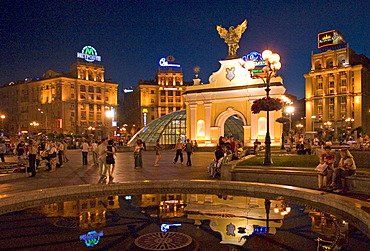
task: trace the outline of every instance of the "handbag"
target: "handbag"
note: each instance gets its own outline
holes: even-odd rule
[[[318,164],[316,168],[314,170],[318,172],[322,173],[326,171],[328,166],[328,165],[324,163],[322,164]]]

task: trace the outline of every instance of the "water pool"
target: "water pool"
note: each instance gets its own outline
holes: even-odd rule
[[[370,242],[367,237],[341,216],[326,212],[314,206],[294,204],[280,196],[269,198],[222,194],[178,193],[160,193],[146,194],[127,194],[62,201],[0,215],[0,250],[192,250],[329,250],[328,248],[339,250],[368,250]]]

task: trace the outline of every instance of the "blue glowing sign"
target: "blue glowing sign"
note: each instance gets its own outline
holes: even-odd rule
[[[250,60],[254,62],[255,62],[256,66],[263,66],[267,65],[266,61],[263,59],[262,54],[256,51],[253,51],[248,54],[244,56],[242,56],[242,60],[243,59],[246,61]]]
[[[101,61],[101,56],[98,56],[97,52],[95,48],[91,46],[85,46],[80,53],[78,51],[77,56],[79,58],[81,58],[88,62]]]
[[[161,227],[160,228],[162,232],[166,232],[171,228],[169,227],[176,226],[181,226],[181,224],[179,223],[177,224],[161,224]]]
[[[259,234],[264,234],[268,233],[268,228],[266,227],[258,226],[254,226],[254,230],[252,234],[252,235]]]
[[[91,231],[84,235],[81,235],[79,239],[85,241],[85,245],[88,247],[92,247],[98,244],[100,240],[100,236],[101,237],[105,234],[102,231],[98,233],[95,231]]]
[[[159,65],[163,67],[181,67],[181,65],[179,64],[173,64],[167,63],[169,62],[165,59],[167,58],[161,58],[159,61]]]

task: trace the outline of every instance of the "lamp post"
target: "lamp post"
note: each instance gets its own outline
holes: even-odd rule
[[[289,132],[291,131],[292,119],[292,115],[294,112],[294,107],[292,106],[287,106],[286,109],[286,111],[289,115],[290,121],[289,128]]]
[[[1,115],[0,117],[2,122],[1,125],[1,130],[3,133],[4,129],[4,119],[7,117],[5,115]]]
[[[33,133],[35,133],[37,125],[38,127],[39,125],[39,123],[35,121],[34,121],[30,123],[30,126],[34,127],[33,128]]]
[[[273,52],[269,50],[265,50],[262,54],[263,59],[265,59],[267,65],[263,67],[263,71],[264,75],[262,76],[250,74],[252,78],[258,78],[262,79],[266,87],[265,92],[266,90],[266,98],[269,99],[270,85],[271,78],[276,76],[276,72],[281,68],[280,58],[279,54]],[[270,120],[269,115],[269,111],[266,111],[267,115],[267,121],[265,143],[266,147],[265,152],[265,157],[263,165],[272,165],[271,156],[271,148],[270,127],[269,122]],[[247,61],[246,66],[247,69],[252,72],[255,67],[255,63],[252,61]]]

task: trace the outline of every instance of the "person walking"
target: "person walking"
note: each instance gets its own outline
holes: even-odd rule
[[[107,144],[106,139],[102,139],[96,150],[98,162],[99,170],[99,175],[100,179],[99,179],[98,183],[106,183],[107,175],[107,168],[106,159],[107,153],[106,155],[107,149]]]
[[[134,151],[135,168],[135,169],[137,168],[141,168],[143,167],[142,158],[142,153],[141,153],[144,147],[141,141],[137,141],[136,144]]]
[[[191,155],[193,151],[193,146],[189,139],[187,139],[187,143],[185,145],[185,151],[187,154],[187,166],[191,166],[192,165],[191,160]]]
[[[157,167],[159,166],[159,162],[161,158],[161,155],[160,150],[162,149],[159,143],[159,138],[156,142],[155,150],[156,152],[156,157],[155,161],[154,166]]]
[[[115,167],[115,162],[116,148],[115,148],[113,140],[108,140],[107,148],[106,153],[107,153],[106,160],[107,167],[109,176],[109,182],[107,183],[111,184],[113,183],[113,179],[114,179],[113,175]]]
[[[68,143],[65,141],[62,142],[64,147],[63,154],[63,163],[65,163],[69,161],[69,159],[67,157]]]
[[[176,164],[179,157],[180,157],[181,163],[182,165],[183,163],[183,153],[182,153],[184,146],[180,139],[178,139],[177,145],[176,143],[174,150],[175,148],[176,152],[176,155],[173,163]]]
[[[92,152],[94,165],[97,165],[98,163],[97,153],[96,152],[98,145],[97,141],[94,141],[92,144]]]
[[[81,145],[82,157],[82,161],[83,165],[87,165],[88,163],[88,159],[89,145],[85,139]]]
[[[38,148],[36,144],[31,140],[30,140],[28,149],[28,153],[29,167],[28,172],[32,174],[28,177],[32,177],[36,176],[36,158],[38,150]]]
[[[57,158],[58,150],[55,143],[53,141],[50,145],[50,147],[48,153],[49,160],[50,164],[50,172],[52,172],[56,170]]]
[[[2,162],[5,162],[6,146],[3,140],[1,140],[0,143],[0,158]]]
[[[57,145],[58,153],[58,160],[59,164],[58,162],[57,167],[62,167],[64,162],[63,163],[64,149],[64,144],[60,141],[58,141],[56,147]]]

